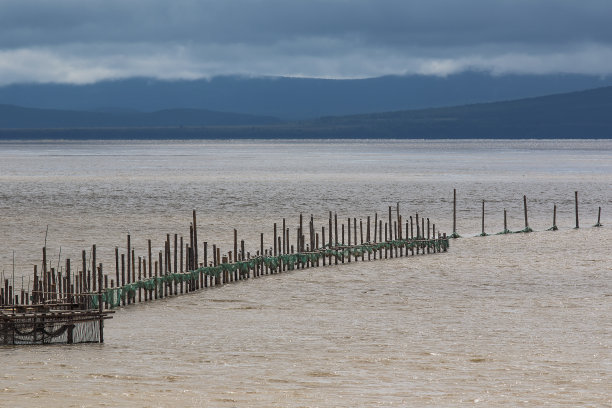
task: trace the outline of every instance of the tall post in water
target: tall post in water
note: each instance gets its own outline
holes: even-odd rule
[[[177,249],[178,241],[178,235],[176,234],[174,234],[174,273],[183,272],[178,270],[178,258],[177,260],[178,252],[178,247]]]
[[[96,244],[92,245],[92,257],[91,261],[92,267],[92,274],[93,286],[92,291],[95,292],[96,290],[96,284],[99,283],[99,279],[96,279],[96,275],[97,271],[96,272],[97,267],[96,258]]]
[[[313,251],[316,245],[315,235],[314,218],[313,214],[311,214],[310,223],[310,250]]]
[[[273,230],[273,256],[277,256],[277,223],[274,223]]]
[[[579,221],[578,202],[578,191],[575,191],[575,221],[576,225],[575,228],[578,229],[579,227]]]
[[[598,209],[598,214],[597,223],[593,226],[598,227],[602,227],[603,225],[601,223],[601,205]]]
[[[98,279],[98,311],[100,315],[99,318],[99,342],[102,343],[104,342],[103,329],[104,325],[104,321],[102,313],[103,312],[102,291],[102,287],[103,281],[102,283],[103,268],[102,263],[100,263],[98,273],[97,275]]]
[[[338,221],[337,214],[338,213],[334,212],[334,247],[337,248],[338,244]],[[336,255],[335,260],[335,264],[337,265],[339,261],[338,257]]]
[[[397,218],[398,228],[398,234],[397,238],[401,240],[403,235],[402,232],[402,219],[400,215],[400,204],[401,203],[397,202],[396,209],[397,215],[396,213]]]
[[[282,248],[280,253],[282,254],[286,254],[288,252],[287,249],[287,241],[286,236],[287,232],[286,222],[286,218],[283,218],[282,229],[282,245],[279,245],[280,248]]]
[[[299,234],[300,238],[298,246],[298,252],[304,252],[305,242],[304,244],[304,239],[301,238],[306,235],[305,234],[303,228],[303,215],[300,211],[299,222]]]
[[[194,228],[193,223],[190,223],[190,242],[189,246],[191,252],[188,253],[193,254],[194,236]],[[193,264],[194,266],[194,261],[193,256],[190,255],[188,265],[188,270],[191,271],[194,269]]]
[[[393,241],[393,231],[392,210],[392,206],[388,206],[388,233],[389,241]],[[392,243],[391,246],[389,253],[390,253],[390,258],[393,258],[393,254],[394,246]]]
[[[378,227],[378,217],[377,212],[375,212],[374,225],[374,233],[373,240],[375,243],[379,241],[377,239]]]
[[[44,303],[48,296],[47,281],[47,262],[46,251],[46,247],[47,246],[43,247],[43,263],[42,267],[43,279],[43,287],[42,302]],[[6,291],[5,292],[5,296],[7,296]]]
[[[524,207],[524,211],[525,227],[524,232],[532,232],[532,230],[529,226],[528,221],[528,213],[527,206],[526,195],[524,195],[523,198]]]
[[[348,246],[351,246],[351,220],[349,216],[347,224],[347,228],[348,242],[347,240]],[[349,263],[351,262],[351,258],[350,251],[348,257],[348,261]]]
[[[234,229],[234,249],[233,253],[234,257],[234,263],[235,263],[239,260],[238,253],[238,246],[237,231],[238,230]]]
[[[199,265],[198,256],[198,249],[197,228],[196,211],[194,208],[193,213],[193,244],[192,248],[193,248],[194,259],[193,264],[194,262],[193,269],[197,269]]]
[[[453,189],[453,232],[451,236],[449,237],[454,238],[458,238],[460,237],[457,232],[456,229],[456,189]]]
[[[116,281],[117,286],[121,286],[120,282],[119,267],[119,251],[118,247],[115,247],[115,263]]]
[[[485,200],[482,200],[482,221],[481,223],[482,227],[482,231],[480,235],[480,236],[484,236],[488,235],[485,232]]]
[[[507,212],[505,208],[504,209],[503,211],[504,215],[504,228],[503,233],[506,234],[509,232],[507,226]]]
[[[131,263],[130,259],[131,247],[131,238],[129,232],[127,235],[127,283],[130,283],[131,271]]]

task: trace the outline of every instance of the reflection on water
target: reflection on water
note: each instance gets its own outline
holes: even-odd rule
[[[12,270],[12,250],[17,261],[17,275],[30,273],[31,264],[38,263],[48,224],[49,253],[79,259],[81,250],[96,242],[101,261],[112,265],[114,246],[124,246],[128,230],[137,249],[143,253],[148,237],[160,248],[167,232],[188,235],[191,210],[197,208],[200,239],[230,248],[235,227],[250,249],[258,248],[259,232],[272,236],[272,224],[286,217],[293,232],[299,213],[314,214],[320,227],[329,210],[338,211],[340,219],[386,213],[387,206],[400,201],[403,213],[430,216],[442,231],[451,232],[452,188],[458,188],[459,232],[470,237],[452,241],[450,253],[291,272],[121,310],[107,323],[106,344],[48,347],[0,348],[0,406],[204,406],[434,406],[481,402],[486,406],[609,405],[612,293],[612,255],[609,250],[612,200],[612,141],[432,142],[404,141],[310,142],[134,142],[0,143],[0,261],[5,274]],[[557,203],[560,231],[479,238],[481,199],[486,199],[487,233],[503,230],[503,208],[508,209],[510,229],[523,229],[522,194],[528,197],[530,226],[541,231],[552,225],[552,206]],[[603,206],[603,228],[573,230],[573,191],[580,191],[581,225],[595,224],[598,206]]]

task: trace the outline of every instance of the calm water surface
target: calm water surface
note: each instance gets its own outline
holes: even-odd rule
[[[273,223],[286,218],[293,233],[300,212],[314,215],[320,229],[329,211],[337,211],[340,219],[386,214],[387,206],[399,202],[405,215],[420,213],[450,234],[452,227],[452,188],[458,188],[458,230],[465,238],[452,241],[449,253],[289,272],[121,310],[106,324],[105,345],[0,348],[0,407],[133,406],[290,407],[468,405],[497,406],[611,406],[612,348],[612,190],[612,141],[361,141],[207,142],[86,142],[0,143],[0,269],[12,279],[14,250],[17,282],[39,263],[48,225],[47,241],[52,264],[80,258],[80,252],[96,243],[99,259],[111,268],[115,246],[123,247],[129,231],[138,255],[144,255],[147,238],[159,249],[167,233],[188,235],[192,208],[197,210],[200,239],[230,251],[235,227],[249,250],[257,249],[260,231],[269,239]],[[486,228],[491,234],[503,230],[503,208],[507,209],[510,229],[523,229],[522,194],[528,198],[530,226],[541,232],[479,238],[481,200],[486,199]],[[581,230],[574,230],[574,190],[580,191]],[[550,232],[553,204],[557,204],[559,232]],[[601,205],[604,228],[592,228]]]

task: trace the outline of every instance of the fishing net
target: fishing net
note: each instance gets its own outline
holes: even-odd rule
[[[313,264],[325,257],[332,257],[339,260],[344,257],[359,256],[384,249],[401,248],[408,249],[425,248],[441,252],[447,250],[449,246],[449,238],[429,239],[416,238],[418,239],[396,240],[377,243],[368,243],[356,246],[326,245],[322,248],[313,252],[292,254],[283,254],[276,256],[260,256],[248,260],[203,267],[184,273],[172,273],[147,279],[124,285],[120,287],[104,289],[101,294],[101,300],[111,308],[115,308],[121,304],[122,300],[135,299],[136,294],[139,289],[152,290],[163,290],[165,285],[192,281],[196,281],[202,275],[218,277],[222,274],[238,272],[242,277],[258,266],[264,267],[273,272],[278,271],[284,266],[290,271],[300,265]],[[99,296],[94,293],[91,297],[91,304],[94,309],[98,308]]]
[[[99,320],[79,320],[78,317],[59,317],[38,315],[34,317],[24,316],[18,316],[0,321],[0,345],[16,345],[78,343],[99,342]]]

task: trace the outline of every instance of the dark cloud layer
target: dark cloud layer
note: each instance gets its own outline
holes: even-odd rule
[[[488,70],[494,72],[571,72],[609,74],[612,66],[612,28],[608,21],[612,13],[612,2],[608,0],[429,0],[425,1],[391,0],[225,0],[200,1],[112,0],[94,1],[72,0],[0,0],[0,77],[4,83],[19,81],[91,82],[99,79],[140,75],[170,78],[193,78],[224,74],[356,77],[419,72],[442,75],[468,69]]]

